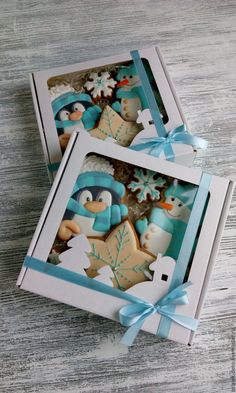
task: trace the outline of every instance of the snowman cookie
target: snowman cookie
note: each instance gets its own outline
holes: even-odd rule
[[[157,202],[157,206],[152,209],[149,218],[140,219],[135,222],[135,227],[140,236],[140,242],[142,247],[156,255],[160,253],[171,257],[177,259],[187,225],[196,192],[196,187],[191,185],[181,185],[174,181],[172,185],[166,189],[164,193],[165,197],[165,202]]]
[[[117,101],[111,106],[115,111],[119,112],[124,120],[131,121],[135,122],[138,116],[138,111],[148,107],[147,101],[142,88],[141,83],[134,64],[133,63],[128,66],[124,66],[120,68],[116,77],[118,81],[117,85],[118,89],[116,93],[116,98],[121,101]]]

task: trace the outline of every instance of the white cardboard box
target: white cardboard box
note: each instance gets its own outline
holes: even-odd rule
[[[46,262],[75,183],[86,155],[90,153],[99,154],[106,158],[110,158],[125,162],[129,164],[155,171],[161,174],[199,186],[203,173],[201,169],[194,169],[181,166],[177,164],[132,151],[127,154],[127,149],[116,144],[98,140],[89,136],[85,132],[73,134],[57,174],[29,248],[28,255]],[[220,237],[223,230],[229,207],[234,185],[232,181],[212,175],[208,192],[208,201],[206,205],[198,240],[191,263],[188,279],[192,284],[188,289],[189,304],[184,306],[176,306],[176,312],[194,318],[199,318],[210,276],[220,241]],[[116,320],[120,308],[128,303],[127,301],[67,282],[23,266],[16,284],[21,288],[94,313]],[[168,336],[169,339],[186,344],[191,344],[193,337],[193,332],[177,324],[172,321]],[[155,291],[151,293],[147,288],[138,290],[138,285],[126,291],[150,302],[156,302]],[[160,317],[157,313],[146,319],[142,329],[155,335],[160,321]]]
[[[30,82],[36,116],[40,133],[43,149],[47,166],[60,162],[62,158],[62,154],[50,100],[48,86],[48,79],[59,76],[89,70],[106,65],[111,65],[123,63],[131,60],[131,54],[128,52],[124,54],[85,62],[63,67],[55,68],[43,71],[35,72],[30,75]],[[160,51],[156,46],[151,48],[143,49],[139,50],[140,57],[148,61],[161,97],[164,106],[168,117],[168,121],[165,125],[167,132],[181,125],[186,122],[185,118],[175,91],[162,57]],[[197,151],[191,146],[187,145],[176,145],[176,156],[177,162],[187,166],[192,166],[193,161]],[[49,173],[50,178],[53,178],[52,173]]]

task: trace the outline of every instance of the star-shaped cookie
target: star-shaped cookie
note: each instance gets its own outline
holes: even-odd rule
[[[112,279],[113,286],[121,290],[125,290],[140,282],[150,280],[150,272],[148,267],[157,257],[141,248],[140,249],[139,241],[132,223],[127,219],[112,230],[105,238],[89,238],[92,251],[86,255],[88,255],[91,265],[86,271],[86,274],[91,278],[96,277],[100,268],[106,265],[110,267],[114,275]]]
[[[99,122],[98,127],[93,129],[89,132],[91,136],[93,136],[103,140],[110,137],[115,139],[119,145],[125,146],[129,146],[134,137],[140,132],[141,126],[134,122],[129,122],[122,119],[122,117],[109,106],[107,105],[104,109],[101,115]]]

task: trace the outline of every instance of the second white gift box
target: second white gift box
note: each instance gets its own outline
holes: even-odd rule
[[[115,143],[104,142],[91,137],[84,131],[74,134],[71,138],[42,214],[29,249],[17,283],[21,288],[121,322],[128,330],[123,339],[124,344],[131,345],[139,329],[186,344],[190,344],[196,328],[228,210],[233,189],[233,183],[226,179],[207,174],[199,169],[188,168],[119,146]]]
[[[103,58],[68,66],[32,73],[30,78],[32,94],[39,128],[46,161],[51,174],[56,170],[72,132],[84,129],[91,135],[100,139],[113,138],[122,146],[129,146],[136,136],[136,143],[140,143],[139,132],[144,129],[142,137],[153,137],[153,126],[154,128],[154,136],[164,137],[169,136],[170,132],[181,126],[186,125],[186,121],[174,88],[158,48],[153,47],[107,58]],[[168,151],[163,151],[163,141],[159,140],[162,145],[159,156],[167,159],[171,156],[173,160],[184,165],[191,166],[198,146],[196,139],[190,143],[186,143],[187,139],[180,138],[182,134],[170,136]],[[144,116],[137,116],[143,110],[147,111]]]

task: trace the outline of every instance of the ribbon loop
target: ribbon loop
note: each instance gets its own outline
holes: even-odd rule
[[[29,268],[56,278],[108,295],[130,302],[119,310],[119,317],[120,323],[128,328],[121,341],[123,343],[128,346],[132,345],[134,340],[146,319],[153,314],[158,313],[166,317],[184,327],[193,331],[197,330],[198,320],[184,315],[176,314],[173,309],[173,304],[183,305],[188,303],[187,294],[185,290],[191,283],[189,282],[181,285],[170,292],[161,299],[154,305],[149,303],[126,292],[123,292],[116,288],[111,287],[105,284],[88,277],[64,268],[38,259],[27,255],[24,262],[24,268]]]
[[[173,151],[170,144],[184,144],[191,145],[197,148],[206,149],[208,144],[208,142],[202,138],[192,135],[188,131],[185,124],[183,124],[173,129],[168,133],[166,137],[163,136],[159,137],[146,138],[142,138],[142,143],[136,145],[130,146],[130,149],[137,151],[141,151],[146,149],[150,149],[149,154],[156,157],[159,157],[162,151],[163,151],[167,159],[174,162],[174,156]]]
[[[131,326],[144,318],[146,318],[150,315],[156,312],[155,306],[151,304],[143,303],[132,303],[134,304],[129,304],[123,307],[122,308],[119,313],[120,321],[123,326]]]
[[[135,303],[127,305],[121,308],[119,312],[119,317],[120,323],[124,326],[129,327],[122,339],[122,343],[128,346],[132,345],[134,340],[146,319],[146,318],[155,313],[159,313],[161,315],[166,317],[180,325],[184,327],[193,331],[197,329],[198,324],[198,320],[184,315],[177,314],[173,312],[171,307],[173,304],[178,305],[185,305],[189,303],[186,290],[185,289],[192,283],[188,282],[183,284],[176,288],[166,295],[161,299],[154,305],[143,302]]]

